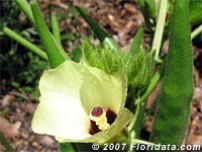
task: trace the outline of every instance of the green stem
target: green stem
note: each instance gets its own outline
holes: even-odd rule
[[[157,98],[152,104],[150,108],[146,114],[146,120],[145,118],[144,123],[147,119],[152,113],[156,107],[157,103]]]
[[[132,141],[131,142],[135,144],[139,144],[152,145],[156,145],[156,144],[142,140],[136,139],[132,139]]]
[[[194,30],[191,34],[191,40],[192,40],[198,35],[201,33],[202,33],[202,23],[199,27]]]
[[[2,132],[0,130],[0,141],[4,146],[7,150],[9,152],[14,152],[13,149],[7,140],[4,136]]]
[[[158,13],[157,24],[155,31],[154,38],[152,46],[152,49],[150,50],[155,51],[155,60],[157,60],[158,62],[160,48],[161,46],[161,42],[163,34],[165,21],[166,17],[167,4],[167,0],[161,0],[160,3],[160,8]]]
[[[53,35],[58,43],[58,44],[62,46],[61,43],[61,39],[60,34],[59,25],[56,15],[52,15],[51,18],[52,31]]]
[[[135,133],[133,137],[131,138],[137,138],[137,140],[140,136],[141,130],[143,123],[144,114],[146,106],[146,103],[144,102],[142,103],[137,105],[136,113],[134,117],[130,123],[128,127],[129,132],[130,131],[134,131]]]
[[[128,127],[129,131],[133,131],[135,132],[134,137],[135,138],[139,138],[141,131],[142,126],[144,122],[144,114],[146,106],[146,102],[142,102],[145,101],[146,101],[149,96],[151,93],[155,88],[159,82],[162,76],[163,72],[163,64],[158,71],[152,79],[150,84],[147,88],[143,96],[142,96],[135,101],[135,103],[137,106],[136,113],[134,117]]]
[[[13,31],[7,27],[3,27],[2,30],[2,32],[16,41],[30,50],[45,60],[48,60],[48,58],[45,52],[40,49],[25,39]]]

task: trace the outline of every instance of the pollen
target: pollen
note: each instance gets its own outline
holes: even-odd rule
[[[105,130],[110,126],[107,121],[106,113],[104,109],[100,107],[95,107],[97,108],[94,108],[91,110],[89,118],[93,121],[95,122],[98,127],[100,131],[104,131]]]

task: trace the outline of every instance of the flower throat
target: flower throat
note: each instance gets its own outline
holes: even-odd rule
[[[90,128],[89,133],[92,135],[101,131],[103,131],[107,129],[114,121],[117,116],[113,111],[109,109],[105,111],[104,109],[100,107],[95,107],[97,108],[93,108],[90,113],[90,121],[91,125]]]

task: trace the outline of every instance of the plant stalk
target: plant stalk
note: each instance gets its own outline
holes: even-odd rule
[[[202,23],[199,27],[194,30],[191,34],[191,40],[192,40],[201,33],[202,33]]]
[[[154,51],[155,51],[155,60],[158,61],[159,59],[159,55],[161,44],[164,28],[165,21],[166,17],[167,4],[167,0],[161,0],[160,2],[160,6],[158,14],[157,23],[157,25],[155,31],[154,38],[151,50]]]
[[[2,30],[2,32],[19,43],[27,48],[42,58],[42,59],[47,60],[48,60],[48,58],[45,52],[40,49],[25,39],[13,31],[7,27],[3,27]]]
[[[141,131],[142,126],[143,124],[144,114],[146,106],[146,104],[147,103],[143,102],[137,105],[137,107],[136,112],[134,117],[130,123],[128,127],[128,130],[131,131],[135,132],[134,136],[131,138],[134,138],[139,139]]]

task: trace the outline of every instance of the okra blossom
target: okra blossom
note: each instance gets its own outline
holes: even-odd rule
[[[132,117],[132,113],[124,107],[127,90],[127,79],[120,71],[113,75],[109,75],[103,71],[96,68],[90,67],[80,63],[75,63],[71,61],[66,61],[58,67],[54,69],[49,70],[43,74],[39,82],[39,89],[41,95],[39,99],[40,101],[35,111],[32,122],[32,128],[34,132],[41,134],[53,135],[60,142],[81,142],[85,143],[90,142],[103,143],[112,138],[124,129],[130,121]]]

